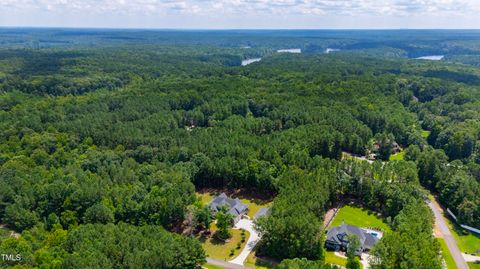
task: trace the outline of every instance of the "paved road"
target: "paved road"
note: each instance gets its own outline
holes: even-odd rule
[[[248,219],[242,219],[234,226],[236,227],[234,228],[247,230],[250,234],[250,235],[245,246],[240,254],[234,259],[228,262],[244,266],[243,265],[244,262],[248,256],[260,239],[260,237],[256,230],[254,229],[253,225],[253,221]]]
[[[458,268],[459,269],[469,269],[469,268],[464,259],[461,252],[458,247],[449,229],[448,225],[447,225],[443,216],[443,210],[435,200],[431,200],[427,203],[433,212],[435,217],[435,222],[443,236],[444,239],[449,249]]]
[[[207,263],[213,265],[226,269],[250,269],[250,267],[246,267],[244,266],[231,263],[224,261],[214,259],[210,258],[207,258]]]

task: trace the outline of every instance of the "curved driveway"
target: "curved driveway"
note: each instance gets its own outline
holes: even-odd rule
[[[234,228],[247,230],[250,234],[250,237],[249,237],[245,247],[244,247],[242,251],[237,257],[230,261],[228,262],[235,264],[244,266],[243,265],[244,262],[248,256],[260,239],[260,237],[256,230],[253,227],[253,221],[248,219],[242,219],[234,226],[236,227]]]

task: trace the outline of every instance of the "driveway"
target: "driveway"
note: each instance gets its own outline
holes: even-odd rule
[[[248,256],[260,239],[260,237],[256,230],[253,227],[253,221],[248,219],[241,219],[235,226],[236,229],[242,229],[247,230],[250,234],[250,236],[247,241],[246,245],[242,251],[237,257],[230,261],[228,262],[235,264],[244,266],[243,265],[244,262]]]
[[[464,258],[466,262],[479,262],[480,264],[480,256],[475,256],[470,254],[462,253],[462,255]]]
[[[246,269],[251,267],[247,267],[240,265],[234,264],[229,262],[218,260],[211,258],[206,258],[207,263],[213,265],[217,266],[221,268],[228,269]]]
[[[469,269],[469,268],[451,233],[447,224],[443,216],[443,210],[434,198],[428,201],[428,205],[433,212],[435,217],[435,224],[437,225],[438,229],[442,235],[452,255],[456,265],[457,265],[458,269]]]

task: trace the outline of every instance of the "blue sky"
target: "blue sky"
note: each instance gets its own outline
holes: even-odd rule
[[[181,1],[173,0],[0,0],[0,26],[96,27],[119,28],[167,28],[238,29],[242,28],[263,29],[281,28],[324,29],[349,28],[347,29],[367,28],[480,28],[480,0],[316,0],[185,0]]]

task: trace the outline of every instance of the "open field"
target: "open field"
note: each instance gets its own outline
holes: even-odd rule
[[[458,267],[456,265],[452,255],[451,254],[446,244],[445,240],[441,238],[437,238],[441,246],[442,254],[443,257],[445,261],[447,268],[448,269],[457,269]]]
[[[348,205],[341,208],[336,216],[329,226],[329,227],[334,226],[339,226],[342,224],[342,220],[347,224],[354,225],[360,227],[367,227],[376,228],[381,230],[385,232],[390,232],[391,228],[378,217],[373,213],[365,209]]]

